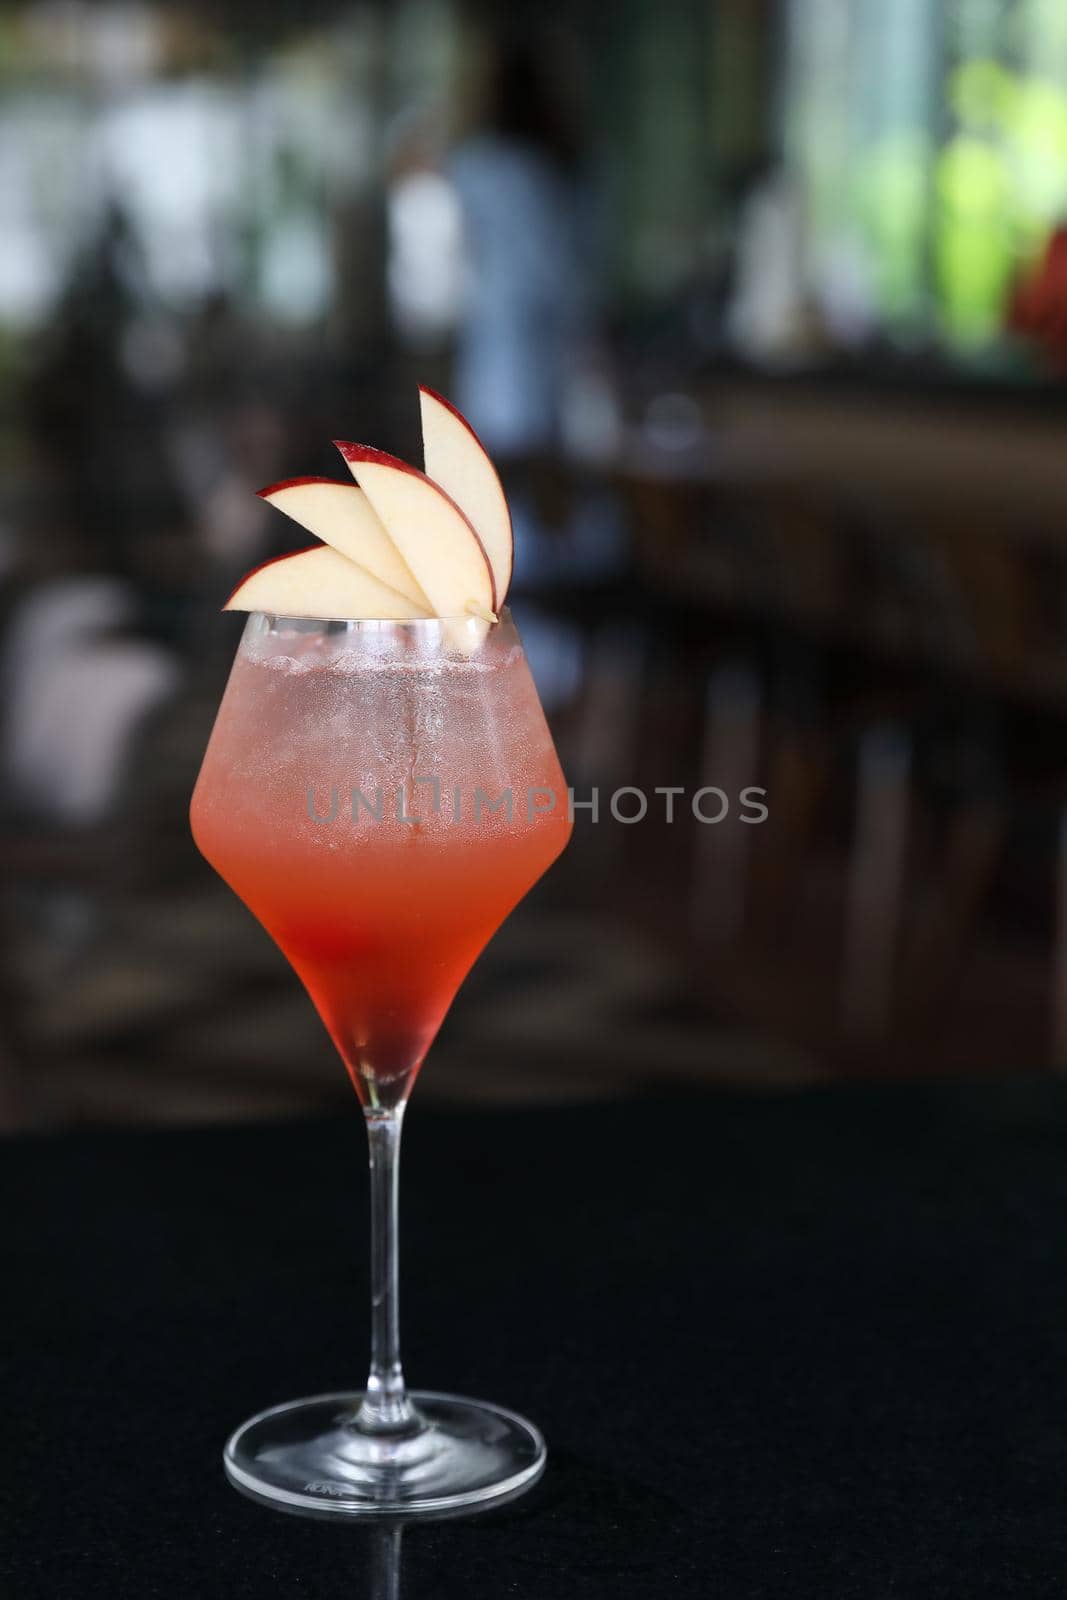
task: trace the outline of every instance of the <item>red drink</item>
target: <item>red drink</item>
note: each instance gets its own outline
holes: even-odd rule
[[[389,1107],[405,1097],[462,980],[497,927],[564,848],[570,833],[565,783],[516,634],[505,621],[473,650],[443,622],[357,624],[327,632],[321,626],[252,619],[238,654],[193,798],[192,823],[198,847],[274,938],[304,982],[366,1105]]]

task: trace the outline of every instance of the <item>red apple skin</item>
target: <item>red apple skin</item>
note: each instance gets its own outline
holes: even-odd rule
[[[247,572],[243,576],[230,592],[221,609],[225,611],[234,597],[245,584],[254,576],[263,570],[278,563],[289,559],[293,556],[308,553],[324,546],[318,545],[312,545],[298,550],[286,552],[261,562]]]
[[[327,484],[345,489],[358,489],[355,484],[316,475],[306,475],[279,481],[256,491],[258,497],[268,499],[273,495],[281,491],[310,484]]]
[[[512,551],[514,550],[514,533],[509,504],[494,463],[490,455],[473,426],[463,413],[446,398],[428,386],[420,384],[418,390],[440,405],[448,412],[464,427],[486,458],[497,480],[508,521]],[[510,588],[511,579],[513,574],[513,557],[508,573],[506,588]]]
[[[348,441],[334,440],[334,444],[347,462],[366,462],[388,467],[415,477],[428,485],[448,503],[467,526],[483,557],[489,574],[493,600],[492,608],[495,613],[498,608],[495,579],[482,541],[468,518],[452,497],[424,473],[410,464],[377,448]]]

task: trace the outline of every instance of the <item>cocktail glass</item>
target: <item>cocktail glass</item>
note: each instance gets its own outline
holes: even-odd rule
[[[369,1143],[371,1196],[371,1357],[366,1389],[289,1402],[256,1415],[232,1435],[223,1454],[228,1477],[241,1490],[289,1510],[334,1516],[436,1514],[514,1494],[535,1480],[544,1464],[545,1446],[535,1426],[499,1405],[405,1388],[398,1343],[397,1180],[402,1118],[414,1080],[458,987],[494,931],[564,848],[571,829],[564,779],[514,624],[506,611],[492,628],[475,618],[380,622],[303,620],[254,614],[248,620],[192,799],[191,826],[201,852],[271,934],[303,982],[345,1063],[363,1108]]]

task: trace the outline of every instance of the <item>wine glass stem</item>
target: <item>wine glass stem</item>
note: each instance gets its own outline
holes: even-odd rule
[[[360,1430],[381,1434],[408,1432],[418,1421],[417,1413],[406,1395],[399,1348],[398,1252],[398,1171],[403,1105],[391,1111],[367,1110],[365,1114],[368,1135],[371,1200],[371,1363],[365,1394],[355,1420]]]

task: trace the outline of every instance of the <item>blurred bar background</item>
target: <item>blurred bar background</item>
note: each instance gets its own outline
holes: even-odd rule
[[[420,1083],[420,1097],[546,1102],[713,1081],[804,1084],[839,1075],[1055,1072],[1067,1066],[1067,12],[1061,0],[589,0],[516,9],[443,0],[87,4],[0,4],[0,660],[3,681],[0,938],[0,1119],[8,1126],[256,1117],[349,1102],[351,1088],[282,956],[191,846],[186,807],[241,623],[217,609],[241,571],[303,540],[252,491],[297,471],[343,475],[328,441],[348,435],[418,458],[416,382],[430,382],[466,409],[501,465],[517,522],[515,609],[577,798],[600,788],[600,821],[581,810],[571,851],[498,935],[459,997]],[[653,789],[720,787],[734,802],[722,821],[705,825]],[[610,819],[609,796],[627,785],[650,795],[649,816],[631,826]],[[735,798],[746,785],[766,788],[767,821],[746,826]]]

